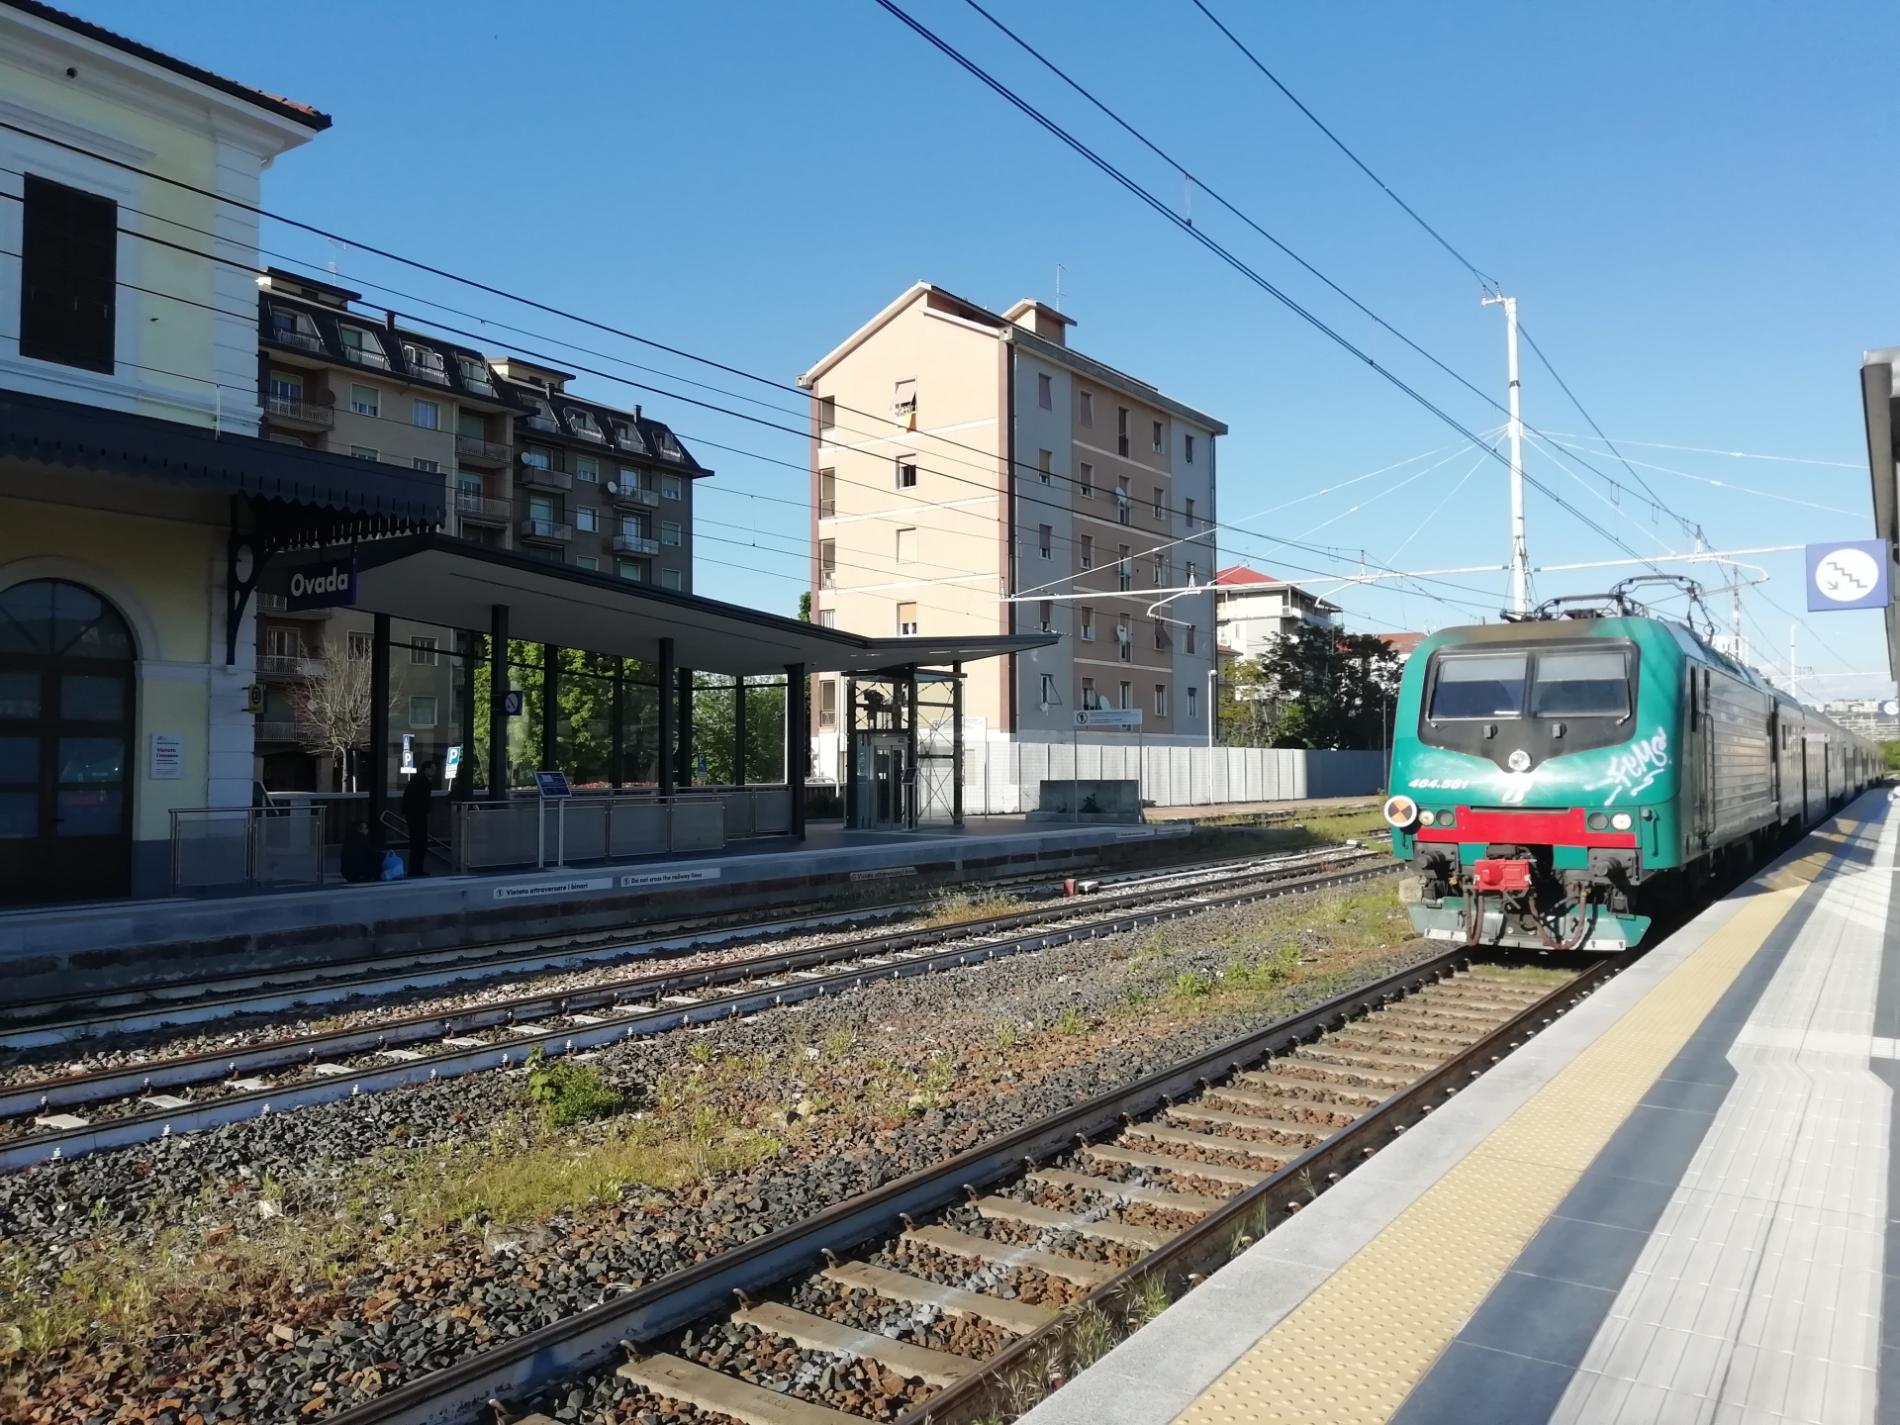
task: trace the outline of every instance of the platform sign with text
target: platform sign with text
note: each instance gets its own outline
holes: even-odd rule
[[[1808,611],[1884,608],[1890,603],[1890,550],[1883,540],[1859,540],[1806,546],[1807,588]]]
[[[358,591],[358,573],[356,557],[353,552],[342,556],[298,565],[290,571],[285,597],[286,611],[305,611],[325,608],[354,606]]]
[[[1138,708],[1098,708],[1078,710],[1074,715],[1075,727],[1084,730],[1139,730],[1143,724],[1142,710]]]
[[[534,774],[537,790],[542,800],[570,798],[572,791],[565,772],[558,770],[541,770]]]

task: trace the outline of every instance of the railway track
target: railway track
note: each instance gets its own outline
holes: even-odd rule
[[[731,1419],[747,1425],[953,1425],[1011,1416],[1174,1294],[1191,1286],[1593,989],[1619,962],[1605,959],[1567,973],[1562,982],[1475,962],[1462,949],[1345,994],[1313,1010],[1229,1042],[572,1317],[399,1385],[375,1400],[329,1417],[337,1425],[456,1425],[490,1417],[537,1425],[606,1412],[614,1419]]]
[[[1117,893],[938,927],[913,929],[682,971],[625,977],[580,990],[518,997],[460,1010],[135,1063],[19,1083],[0,1089],[0,1172],[416,1083],[519,1065],[527,1056],[580,1053],[619,1041],[750,1014],[856,988],[874,980],[930,973],[1126,930],[1210,909],[1369,879],[1390,870],[1376,852],[1339,852],[1284,859],[1220,881],[1231,888],[1209,893],[1204,880],[1156,885],[1157,878]]]
[[[551,941],[530,940],[454,946],[169,983],[120,992],[18,1000],[0,1006],[0,1054],[315,1007],[570,968],[605,961],[655,958],[725,945],[760,942],[913,918],[930,910],[932,901],[915,899],[883,905],[822,910],[758,921],[726,914],[677,920]],[[1088,877],[1102,886],[1119,889],[1191,883],[1257,867],[1293,863],[1328,853],[1326,848],[1313,852],[1227,858],[1152,871]],[[1062,882],[1040,873],[982,882],[987,894],[1060,895]]]

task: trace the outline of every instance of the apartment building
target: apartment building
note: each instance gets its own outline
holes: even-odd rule
[[[360,293],[273,267],[260,275],[258,344],[263,433],[272,441],[379,463],[392,487],[426,488],[447,506],[446,532],[480,545],[514,549],[540,560],[691,593],[691,482],[708,475],[665,424],[567,393],[570,374],[511,358],[496,358],[359,308]],[[310,749],[312,730],[298,709],[313,681],[327,678],[331,659],[370,659],[371,616],[350,610],[293,611],[279,596],[263,595],[258,613],[257,672],[264,699],[255,725],[258,775],[272,790],[327,789],[345,780],[332,755]],[[392,727],[430,748],[439,728],[468,725],[458,713],[454,634],[433,626],[398,620],[392,625]],[[365,678],[335,674],[330,682],[347,689]]]
[[[1031,299],[996,313],[926,282],[913,285],[798,379],[812,395],[813,618],[868,636],[1058,633],[1057,644],[969,669],[964,708],[995,735],[1053,736],[1073,730],[1078,708],[1141,708],[1145,737],[1205,738],[1207,682],[1215,660],[1211,593],[1174,591],[1208,586],[1215,565],[1216,441],[1227,426],[1069,345],[1071,318]],[[815,695],[814,728],[821,736],[839,731],[839,689],[822,679]]]
[[[1274,642],[1303,625],[1326,629],[1336,628],[1339,606],[1293,583],[1240,564],[1221,569],[1215,577],[1217,642],[1222,653],[1240,657],[1257,657],[1269,650]]]
[[[514,465],[514,531],[516,546],[543,559],[679,592],[692,592],[692,495],[694,482],[714,473],[698,463],[668,426],[645,415],[637,404],[629,412],[580,397],[566,390],[573,375],[511,357],[491,362],[498,387],[522,408],[516,420]]]

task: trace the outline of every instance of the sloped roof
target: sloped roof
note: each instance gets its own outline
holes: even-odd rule
[[[311,106],[243,84],[37,0],[0,0],[0,4],[160,67],[250,103],[318,132],[332,125],[331,117]]]

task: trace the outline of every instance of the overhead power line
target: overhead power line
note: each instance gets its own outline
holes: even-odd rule
[[[1405,214],[1480,283],[1495,289],[1501,285],[1454,245],[1391,187],[1263,62],[1253,50],[1210,10],[1204,0],[1189,0],[1252,65]],[[1693,538],[1703,539],[1701,526],[1674,511],[1623,458],[1526,327],[1520,324],[1519,333],[1570,401],[1644,491],[1658,510],[1668,514]],[[1609,478],[1588,465],[1599,478]]]
[[[1369,179],[1395,203],[1405,214],[1483,285],[1497,289],[1500,284],[1456,247],[1371,169],[1369,165],[1280,80],[1248,46],[1200,0],[1190,1],[1267,80],[1277,89]]]
[[[262,216],[412,267],[571,320],[776,388],[792,392],[809,401],[809,395],[800,389],[719,361],[528,298],[516,295],[475,279],[463,277],[429,263],[407,257],[378,246],[358,241],[324,228],[227,196],[180,179],[140,168],[136,165],[64,140],[44,136],[7,121],[0,119],[0,131],[11,130],[56,147],[83,155],[257,215]],[[810,429],[786,426],[746,412],[737,411],[691,396],[563,359],[562,366],[574,366],[578,372],[598,376],[633,388],[690,404],[743,421],[793,435],[802,440],[809,439]],[[117,229],[123,235],[168,247],[176,251],[205,260],[230,266],[254,275],[251,265],[219,254],[206,252],[156,235],[121,226]],[[982,462],[955,461],[991,472],[996,466],[997,456],[992,452],[941,436],[929,436],[941,443],[972,451],[984,457]],[[1226,530],[1253,538],[1259,537],[1258,533],[1196,515],[1192,516],[1183,508],[1166,506],[1166,513],[1199,520],[1209,530]],[[1013,460],[1008,463],[1017,471],[1036,473],[1039,480],[1046,478],[1072,486],[1080,484],[1075,476],[1046,473],[1025,461]],[[919,461],[919,470],[994,493],[994,484],[961,477],[924,465]],[[439,331],[477,342],[485,340],[482,333],[454,326],[436,319],[427,319]],[[1069,513],[1070,507],[1028,496],[1018,489],[1018,502],[1037,504]],[[175,294],[160,292],[121,281],[122,286],[179,301],[193,301]],[[530,349],[515,347],[524,357],[550,364],[558,360]],[[217,236],[172,219],[162,217],[153,219],[184,230]],[[1323,557],[1334,557],[1331,551],[1316,547],[1293,545],[1302,548],[1309,548]],[[229,316],[248,321],[254,318],[224,311]],[[877,438],[884,441],[892,438],[881,432]],[[1322,575],[1330,571],[1304,571]],[[18,195],[0,194],[18,200]],[[856,410],[842,404],[839,409]],[[870,417],[870,412],[856,412]],[[1481,589],[1468,591],[1482,594]]]
[[[915,18],[892,0],[875,0],[880,7],[1105,174],[1148,207],[1209,250],[1319,332],[1375,371],[1378,375],[1474,445],[1484,444],[1469,428],[1176,211],[1172,207]],[[1624,552],[1641,559],[1626,543],[1552,490],[1528,476],[1524,478],[1592,531]],[[1493,457],[1508,468],[1508,459],[1493,452]]]

